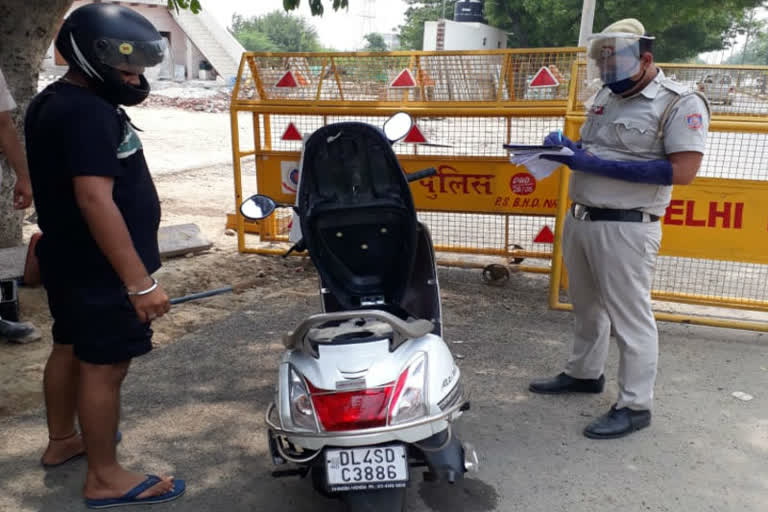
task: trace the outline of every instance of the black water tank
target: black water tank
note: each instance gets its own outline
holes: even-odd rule
[[[482,23],[485,21],[483,17],[483,2],[479,1],[460,1],[455,4],[454,21],[461,22],[478,22]]]

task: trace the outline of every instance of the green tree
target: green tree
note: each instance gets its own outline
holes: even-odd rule
[[[313,52],[321,50],[316,30],[303,18],[277,10],[264,15],[248,18],[237,14],[233,15],[230,30],[236,39],[249,51]]]
[[[744,46],[738,52],[729,56],[725,63],[728,64],[752,64],[765,65],[768,61],[768,56],[765,51],[768,50],[765,30],[767,25],[765,21],[757,18],[757,10],[753,9],[747,15],[744,20],[735,27],[733,31],[733,37],[735,38],[736,34],[745,36]]]
[[[362,49],[362,51],[375,52],[384,52],[389,50],[386,44],[382,35],[378,33],[370,33],[363,36],[366,41],[366,45]]]
[[[308,0],[312,15],[317,15],[322,16],[323,12],[324,14],[323,0]],[[283,6],[286,11],[297,9],[299,7],[301,0],[283,0]],[[348,7],[348,0],[328,0],[328,4],[332,5],[333,9],[337,10]]]
[[[642,21],[648,33],[657,37],[654,52],[657,60],[662,61],[686,60],[700,53],[721,49],[726,45],[733,28],[743,23],[750,10],[763,4],[764,0],[680,0],[672,3],[667,0],[606,0],[596,4],[594,27],[596,31],[621,18],[634,17]],[[576,46],[578,37],[582,0],[485,0],[485,15],[491,25],[510,32],[508,43],[512,47]]]
[[[419,50],[423,49],[424,25],[425,21],[436,21],[442,18],[445,13],[444,19],[453,20],[455,4],[457,0],[445,0],[445,9],[443,10],[443,0],[404,0],[409,7],[405,10],[405,23],[398,27],[399,31],[400,48],[407,49]]]
[[[175,9],[177,12],[182,9],[188,9],[192,12],[196,14],[200,12],[202,8],[198,0],[168,0],[168,9]]]

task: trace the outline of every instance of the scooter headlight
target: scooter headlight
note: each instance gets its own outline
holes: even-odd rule
[[[406,368],[400,375],[397,381],[390,408],[390,415],[389,424],[394,425],[404,423],[427,415],[426,396],[426,386],[427,364],[426,355],[422,353],[410,362]]]
[[[312,404],[309,393],[303,378],[299,374],[291,365],[289,372],[289,394],[291,419],[294,425],[314,431],[317,430],[314,410]]]

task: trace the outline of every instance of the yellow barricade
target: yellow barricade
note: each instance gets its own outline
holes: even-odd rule
[[[256,184],[245,182],[245,187],[270,196],[286,206],[294,201],[302,138],[327,123],[356,120],[379,126],[394,112],[407,111],[415,118],[417,132],[394,148],[406,173],[435,166],[439,175],[411,186],[420,219],[429,225],[438,251],[542,259],[529,269],[548,273],[559,181],[557,174],[538,183],[522,169],[511,165],[502,144],[510,142],[538,144],[545,134],[562,126],[568,98],[568,72],[582,51],[576,48],[447,52],[333,53],[293,54],[247,53],[243,56],[231,103],[236,205],[243,199],[243,158],[254,156]],[[269,253],[284,250],[262,244],[246,248],[245,232],[258,232],[261,241],[286,241],[290,215],[285,212],[261,223],[248,224],[237,214],[230,216],[229,225],[237,228],[240,251]],[[241,148],[240,133],[243,113],[253,116],[248,122],[253,132],[252,150]]]
[[[707,150],[698,176],[691,185],[674,187],[671,203],[663,219],[663,237],[652,292],[654,300],[720,308],[732,308],[757,312],[768,312],[768,208],[768,169],[765,165],[766,146],[768,142],[768,96],[765,90],[765,78],[768,74],[768,67],[660,65],[665,74],[706,93],[711,100],[712,116]],[[768,331],[768,322],[723,317],[723,311],[699,309],[695,314],[662,311],[663,305],[656,306],[658,319],[706,325]],[[568,308],[560,299],[560,291],[566,284],[561,255],[561,227],[568,201],[562,201],[558,210],[549,306],[558,309]],[[579,129],[585,118],[583,102],[587,93],[580,88],[585,80],[574,80],[564,130],[569,137],[577,139]],[[560,177],[560,197],[567,198],[568,169]],[[584,67],[575,63],[573,72],[583,78]]]
[[[551,272],[550,306],[557,309],[569,308],[559,297],[565,283],[560,244],[560,228],[567,206],[567,168],[538,183],[523,169],[510,164],[501,145],[508,142],[536,144],[550,131],[565,127],[565,134],[576,139],[584,117],[583,65],[578,64],[582,48],[453,52],[423,52],[296,54],[244,53],[231,104],[236,213],[230,216],[227,224],[236,228],[241,252],[283,253],[286,245],[273,246],[270,242],[286,242],[291,210],[284,208],[267,221],[247,223],[236,209],[245,196],[258,190],[288,207],[294,200],[302,137],[329,123],[355,120],[381,126],[389,115],[404,110],[413,116],[424,144],[399,143],[394,147],[406,173],[434,166],[440,174],[411,186],[420,219],[429,225],[438,251],[535,259],[525,270]],[[676,187],[663,222],[663,240],[653,288],[653,299],[706,307],[739,309],[757,313],[768,312],[768,204],[768,172],[763,162],[768,142],[768,67],[663,65],[666,74],[705,92],[714,104],[707,152],[698,178],[690,186]],[[657,309],[657,318],[698,324],[768,331],[768,322],[723,318],[722,310],[699,310],[694,314],[664,311],[663,303]],[[253,130],[249,150],[241,147],[241,127]],[[246,232],[260,234],[259,244],[246,246]],[[243,162],[253,157],[253,168],[243,180]],[[240,115],[251,116],[244,124]]]

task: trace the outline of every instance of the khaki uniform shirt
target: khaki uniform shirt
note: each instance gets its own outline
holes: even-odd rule
[[[628,98],[614,94],[605,86],[596,95],[580,133],[583,148],[602,159],[625,161],[645,161],[663,159],[672,153],[690,151],[704,153],[710,118],[708,105],[702,98],[685,86],[666,78],[660,68],[656,77],[640,92]],[[572,170],[569,188],[570,198],[575,202],[594,207],[620,209],[636,209],[662,217],[670,201],[672,186],[663,186],[625,181]],[[666,108],[677,100],[665,117]]]

